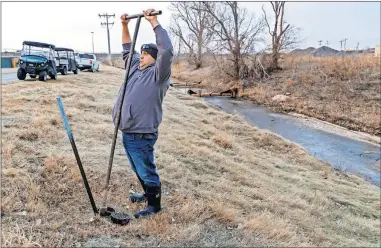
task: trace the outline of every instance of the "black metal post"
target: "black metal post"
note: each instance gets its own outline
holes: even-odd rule
[[[74,139],[73,135],[72,135],[68,121],[64,110],[61,98],[56,98],[59,108],[65,127],[66,131],[72,147],[81,174],[88,196],[94,212],[94,214],[98,214],[98,210],[96,206],[92,195],[91,190],[86,177],[85,172],[82,165]]]

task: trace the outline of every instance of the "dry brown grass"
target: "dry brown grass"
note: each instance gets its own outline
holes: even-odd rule
[[[163,185],[163,212],[153,218],[132,221],[128,226],[116,226],[102,218],[93,216],[55,100],[57,96],[62,96],[65,108],[96,202],[100,202],[106,172],[113,127],[111,120],[111,108],[123,76],[120,69],[104,66],[100,73],[62,76],[56,81],[19,83],[2,87],[2,115],[9,120],[2,130],[2,207],[7,215],[2,218],[2,246],[73,246],[79,242],[90,244],[96,240],[98,245],[107,244],[126,246],[156,245],[167,246],[226,246],[379,246],[380,210],[379,188],[366,182],[359,177],[340,173],[308,154],[298,146],[270,133],[257,129],[238,117],[224,113],[197,98],[184,95],[171,88],[167,94],[164,104],[164,117],[155,151],[155,157]],[[131,205],[127,198],[129,190],[139,188],[137,179],[130,171],[119,136],[116,149],[109,198],[110,205],[120,210],[131,213],[143,205]]]
[[[372,55],[357,55],[341,57],[320,57],[306,56],[288,55],[284,57],[283,67],[289,69],[297,69],[309,67],[309,71],[319,75],[324,79],[330,79],[334,78],[338,80],[346,81],[351,80],[373,80],[380,79],[380,58]]]
[[[348,128],[352,130],[361,131],[380,136],[381,132],[380,121],[381,80],[380,59],[376,57],[364,55],[349,57],[327,57],[323,58],[307,56],[286,55],[281,63],[284,70],[270,75],[266,80],[260,82],[254,80],[251,88],[245,90],[244,96],[258,104],[267,106],[277,111],[284,112],[293,112],[310,116]],[[202,76],[197,76],[199,70],[192,70],[186,65],[178,65],[179,69],[173,71],[174,77],[181,81],[199,77],[204,79],[201,87],[208,88],[204,91],[221,91],[236,85],[241,86],[240,81],[231,81],[222,73],[215,73],[220,70],[215,66],[208,66],[202,69]],[[271,101],[275,95],[291,93],[290,101],[282,102]]]

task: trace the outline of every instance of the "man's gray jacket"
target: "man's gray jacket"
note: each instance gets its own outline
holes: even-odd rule
[[[134,52],[130,70],[128,82],[124,96],[119,129],[125,133],[156,133],[162,120],[162,103],[165,95],[170,83],[171,68],[173,55],[173,49],[172,44],[166,30],[159,25],[154,28],[158,50],[156,62],[141,70],[139,68],[139,53]],[[113,121],[116,126],[116,114],[118,110],[122,93],[123,83],[122,85],[112,112]],[[123,48],[123,59],[126,65],[131,47],[131,43],[122,44]]]

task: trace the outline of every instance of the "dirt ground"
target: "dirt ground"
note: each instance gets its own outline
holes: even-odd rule
[[[123,77],[123,70],[102,65],[102,72],[62,76],[56,81],[42,82],[31,80],[2,87],[2,151],[1,206],[6,215],[1,218],[1,247],[30,246],[74,246],[78,247],[111,246],[330,246],[380,246],[380,204],[379,188],[354,175],[347,175],[333,169],[327,164],[318,160],[296,144],[284,140],[278,136],[253,127],[237,116],[227,114],[207,104],[201,99],[185,95],[170,87],[164,102],[164,118],[159,130],[159,139],[155,148],[155,158],[163,186],[163,211],[159,215],[143,220],[133,220],[128,226],[117,226],[104,219],[93,215],[56,102],[56,97],[61,96],[96,203],[101,201],[113,131],[111,109]],[[128,200],[129,191],[141,191],[136,178],[131,172],[121,142],[119,133],[111,181],[110,205],[131,214],[144,205],[133,205]]]

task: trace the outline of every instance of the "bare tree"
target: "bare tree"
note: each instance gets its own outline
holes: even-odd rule
[[[269,23],[269,19],[263,6],[262,5],[263,15],[268,31],[271,36],[272,40],[272,59],[270,69],[280,69],[279,63],[280,53],[282,50],[294,48],[297,44],[301,42],[298,32],[299,30],[294,26],[286,23],[284,19],[284,15],[285,1],[274,1],[276,2],[271,2],[272,8],[275,18],[273,28],[272,30]]]
[[[217,22],[213,25],[208,25],[208,28],[215,34],[213,41],[214,47],[214,51],[218,50],[219,53],[227,52],[233,57],[228,59],[233,63],[232,67],[234,71],[230,75],[227,70],[225,72],[236,79],[239,78],[240,69],[243,63],[243,58],[255,49],[254,47],[257,42],[262,40],[261,36],[264,26],[262,19],[256,21],[254,14],[248,15],[246,8],[241,8],[237,2],[229,1],[224,2],[202,2],[205,8],[205,11],[209,13]]]
[[[200,68],[202,66],[203,48],[210,41],[211,37],[211,33],[206,27],[207,23],[210,26],[213,20],[207,12],[203,10],[203,6],[201,2],[171,2],[170,9],[173,11],[170,29],[171,33],[178,37],[184,45],[189,51],[191,63],[195,65],[196,69]]]

